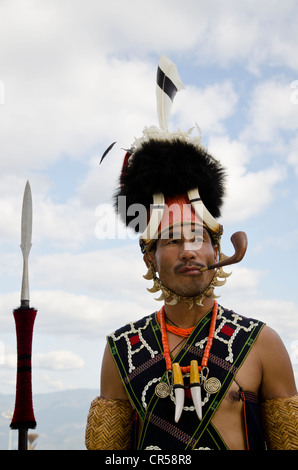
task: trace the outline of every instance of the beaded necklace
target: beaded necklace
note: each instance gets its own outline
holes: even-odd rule
[[[183,336],[188,337],[191,333],[194,330],[195,326],[187,329],[180,328],[175,326],[171,326],[167,324],[165,320],[165,316],[164,307],[158,312],[157,317],[160,324],[161,329],[163,350],[166,363],[167,372],[173,370],[172,364],[167,337],[167,330],[179,336]],[[210,327],[207,342],[205,347],[201,365],[199,369],[200,371],[203,367],[207,367],[209,356],[213,341],[215,330],[216,321],[217,319],[218,304],[215,300],[214,303]],[[190,365],[185,367],[181,367],[181,372],[186,373],[190,372]]]
[[[207,393],[215,393],[220,389],[221,385],[220,381],[214,377],[207,379],[209,374],[209,370],[207,366],[210,352],[212,345],[215,332],[215,328],[217,317],[218,307],[218,303],[214,300],[211,322],[207,342],[204,351],[201,364],[199,367],[197,360],[192,360],[189,366],[181,367],[179,363],[172,363],[167,337],[167,330],[177,335],[185,337],[189,336],[195,327],[187,329],[183,329],[176,326],[171,326],[166,323],[164,307],[158,312],[157,318],[160,324],[161,329],[163,350],[167,369],[166,375],[168,383],[162,381],[157,384],[155,388],[156,395],[160,398],[164,398],[170,395],[173,389],[175,396],[175,422],[179,422],[184,406],[184,399],[185,395],[183,374],[190,373],[190,382],[189,386],[195,410],[200,421],[202,418],[202,410],[201,389],[202,385]],[[169,372],[172,372],[172,386],[169,382]]]
[[[166,330],[178,336],[184,337],[188,337],[192,332],[194,330],[195,326],[186,329],[178,327],[179,326],[173,325],[173,326],[166,323],[166,318],[163,306],[162,308],[157,314],[157,319],[160,324],[161,324],[161,322],[166,325],[165,326]],[[161,319],[161,315],[163,318]]]

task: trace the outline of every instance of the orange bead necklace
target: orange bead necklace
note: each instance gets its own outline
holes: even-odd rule
[[[157,314],[157,320],[159,321],[161,329],[163,350],[166,363],[167,372],[168,371],[172,370],[172,364],[167,337],[167,330],[179,336],[183,336],[188,337],[191,333],[194,330],[195,326],[187,329],[180,328],[175,326],[171,326],[167,324],[165,320],[165,315],[164,308],[163,306]],[[215,300],[214,303],[211,321],[208,337],[203,356],[201,364],[199,370],[204,367],[207,367],[209,356],[213,341],[215,331],[215,327],[217,318],[218,304]],[[185,367],[181,367],[181,372],[186,373],[190,372],[190,365]]]
[[[166,318],[164,310],[164,306],[157,314],[157,318],[159,322],[160,323],[161,323],[160,319],[161,315],[164,316],[164,320],[162,320],[165,325],[166,330],[178,336],[184,337],[188,337],[192,332],[194,330],[195,326],[191,327],[186,329],[178,327],[179,326],[173,325],[173,326],[166,323]]]

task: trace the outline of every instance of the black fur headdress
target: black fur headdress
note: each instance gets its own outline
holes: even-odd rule
[[[126,196],[126,208],[134,204],[143,204],[148,210],[153,201],[153,194],[162,193],[165,198],[180,194],[185,194],[190,190],[198,187],[201,198],[208,211],[216,218],[220,217],[223,200],[225,173],[223,167],[203,148],[188,141],[176,138],[172,140],[157,140],[151,139],[145,142],[127,158],[122,171],[119,188],[115,195],[115,208],[127,226],[131,220],[118,204],[118,196]]]

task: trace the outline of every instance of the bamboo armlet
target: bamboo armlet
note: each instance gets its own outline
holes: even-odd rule
[[[129,401],[125,400],[117,400],[107,399],[100,397],[96,397],[91,404],[87,420],[86,432],[85,433],[85,443],[88,450],[127,450],[130,446],[130,435],[132,423],[132,417],[133,409]]]
[[[276,398],[264,401],[262,405],[262,417],[264,430],[268,449],[271,450],[298,450],[298,394],[292,397]]]

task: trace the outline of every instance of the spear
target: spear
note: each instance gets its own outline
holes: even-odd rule
[[[28,429],[34,429],[36,425],[33,408],[32,393],[32,383],[31,364],[32,344],[33,328],[37,310],[30,307],[28,264],[29,255],[32,244],[31,242],[32,236],[32,198],[30,185],[27,180],[24,192],[22,211],[21,228],[21,249],[23,257],[23,269],[21,295],[21,306],[13,311],[16,327],[17,349],[17,366],[16,389],[15,407],[13,417],[10,425],[11,429],[18,429],[18,450],[28,450]]]

